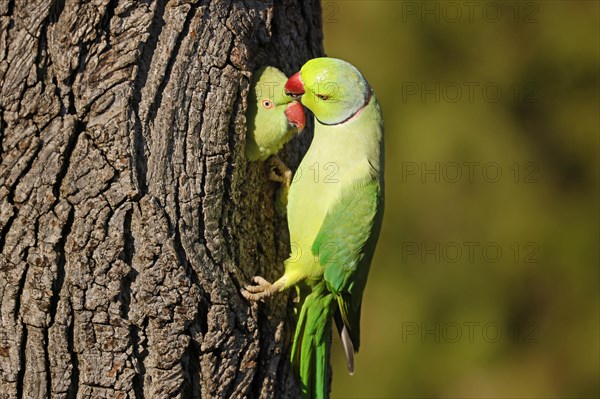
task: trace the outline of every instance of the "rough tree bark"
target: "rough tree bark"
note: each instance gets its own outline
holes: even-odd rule
[[[241,297],[239,287],[258,272],[271,279],[280,273],[288,251],[286,223],[272,208],[276,185],[266,180],[264,164],[250,165],[244,160],[246,97],[252,70],[264,64],[276,65],[289,75],[308,59],[323,54],[319,0],[245,1],[27,0],[4,0],[0,2],[0,318],[0,398],[221,398],[296,397],[297,389],[287,360],[291,327],[288,299],[284,294],[263,305],[250,304]],[[296,165],[310,138],[306,136],[288,145],[287,160]]]

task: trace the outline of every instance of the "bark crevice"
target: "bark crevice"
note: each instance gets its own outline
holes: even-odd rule
[[[28,173],[30,171],[38,157],[39,154],[43,148],[43,143],[37,135],[30,140],[29,146],[25,152],[31,152],[30,158],[26,158],[26,163],[19,175],[15,178],[14,182],[10,188],[7,197],[8,203],[14,206],[15,204],[14,200],[15,196],[15,192],[17,187]],[[18,145],[20,145],[24,142],[22,142]]]
[[[74,333],[75,319],[75,315],[72,304],[69,301],[70,321],[67,330],[67,350],[70,357],[70,364],[71,368],[70,373],[70,380],[66,397],[68,399],[74,399],[78,397],[79,383],[79,359],[75,349],[75,338]]]
[[[86,124],[81,121],[76,121],[74,125],[73,131],[69,136],[66,146],[62,155],[63,159],[60,169],[58,173],[52,190],[55,200],[55,206],[60,201],[61,197],[60,188],[68,171],[72,155],[76,147],[79,137],[86,129]]]
[[[49,23],[52,24],[57,23],[65,7],[65,1],[67,0],[54,0],[51,6],[49,16]]]
[[[74,216],[75,212],[73,207],[69,207],[69,209],[66,223],[63,225],[59,241],[55,244],[54,249],[58,256],[57,263],[56,261],[57,268],[56,277],[52,286],[52,295],[48,310],[50,318],[49,328],[53,326],[55,322],[56,313],[61,291],[63,287],[65,276],[66,257],[65,248],[66,242],[71,230],[74,220]]]
[[[14,320],[17,324],[20,320],[20,313],[22,301],[23,293],[25,288],[26,282],[27,273],[30,265],[26,262],[24,262],[24,266],[19,280],[17,289],[15,297],[14,314]],[[22,324],[25,326],[25,323]]]
[[[49,345],[49,330],[44,328],[42,333],[44,341],[44,364],[46,381],[46,392],[49,397],[52,390],[52,380],[51,365],[49,353],[50,349],[48,345]]]
[[[26,348],[28,332],[26,324],[23,324],[21,328],[20,349],[19,353],[19,357],[20,367],[17,375],[16,388],[16,397],[19,399],[23,399],[23,386],[26,367]]]
[[[173,67],[180,53],[180,48],[183,41],[189,33],[190,25],[193,18],[198,9],[197,7],[191,6],[187,13],[183,26],[176,39],[172,49],[169,54],[166,64],[165,72],[161,79],[152,101],[148,109],[147,120],[143,122],[147,125],[151,125],[154,121],[157,115],[157,109],[162,103],[163,94],[168,83],[169,83],[172,73]]]
[[[139,331],[141,330],[134,324],[130,324],[129,328],[129,332],[131,339],[134,362],[134,369],[135,373],[132,379],[132,387],[136,397],[136,399],[144,399],[144,377],[146,370],[144,363],[147,353],[144,349],[140,350],[142,346],[140,342]],[[147,318],[142,323],[142,331],[147,323]]]
[[[100,28],[106,34],[107,44],[107,48],[103,51],[108,51],[112,46],[110,38],[111,37],[110,30],[110,24],[115,14],[115,10],[118,5],[119,0],[110,0],[106,7],[104,14],[102,18]],[[97,36],[100,37],[100,35]]]
[[[11,212],[12,210],[12,215],[8,218],[5,224],[1,230],[0,228],[0,254],[2,253],[5,245],[6,240],[8,233],[10,230],[13,223],[16,219],[18,216],[18,208],[14,207],[14,204],[9,200],[8,199],[8,204],[12,207]]]
[[[131,107],[130,112],[133,116],[133,127],[131,136],[132,142],[132,158],[134,166],[133,171],[133,176],[137,186],[138,192],[134,199],[138,200],[148,193],[148,187],[146,179],[146,175],[148,170],[147,159],[147,139],[144,133],[144,129],[145,121],[141,121],[140,105],[142,98],[142,91],[146,84],[151,65],[165,22],[163,17],[165,12],[166,5],[166,1],[157,1],[152,15],[151,22],[148,28],[149,33],[146,39],[137,46],[137,50],[139,54],[139,61],[136,68],[135,78],[133,79],[131,99],[130,101]]]

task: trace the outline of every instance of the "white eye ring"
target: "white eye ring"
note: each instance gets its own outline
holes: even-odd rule
[[[269,100],[265,99],[266,100],[262,100],[262,106],[267,109],[270,109],[274,107],[274,103]]]

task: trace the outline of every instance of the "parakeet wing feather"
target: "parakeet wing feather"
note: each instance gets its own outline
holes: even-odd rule
[[[313,254],[318,257],[321,265],[325,268],[324,277],[328,288],[336,297],[343,322],[347,328],[356,352],[360,344],[359,324],[362,296],[375,246],[379,234],[383,209],[383,201],[379,183],[375,173],[358,180],[343,190],[338,201],[327,214],[313,245]]]

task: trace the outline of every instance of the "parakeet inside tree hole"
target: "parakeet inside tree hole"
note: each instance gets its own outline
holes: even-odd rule
[[[303,130],[306,120],[302,105],[284,92],[284,86],[287,80],[286,76],[276,68],[268,66],[262,68],[255,72],[248,100],[248,107],[246,115],[247,124],[246,155],[249,161],[264,160],[269,158],[270,178],[275,181],[282,182],[286,191],[290,187],[292,173],[276,154],[290,140],[294,134]]]
[[[286,92],[295,97],[301,97],[301,101],[315,116],[314,138],[299,167],[304,174],[291,183],[287,208],[291,253],[285,264],[285,274],[272,284],[257,275],[253,280],[255,284],[244,288],[243,295],[250,300],[259,300],[297,284],[306,284],[310,291],[302,306],[296,327],[291,359],[299,375],[303,398],[327,398],[329,394],[328,370],[332,319],[337,325],[345,352],[350,373],[354,372],[354,353],[358,351],[360,343],[360,320],[362,296],[381,227],[384,205],[383,120],[379,104],[370,86],[358,70],[348,62],[331,58],[319,58],[308,61],[285,85]],[[307,174],[310,169],[320,168],[321,174]]]

